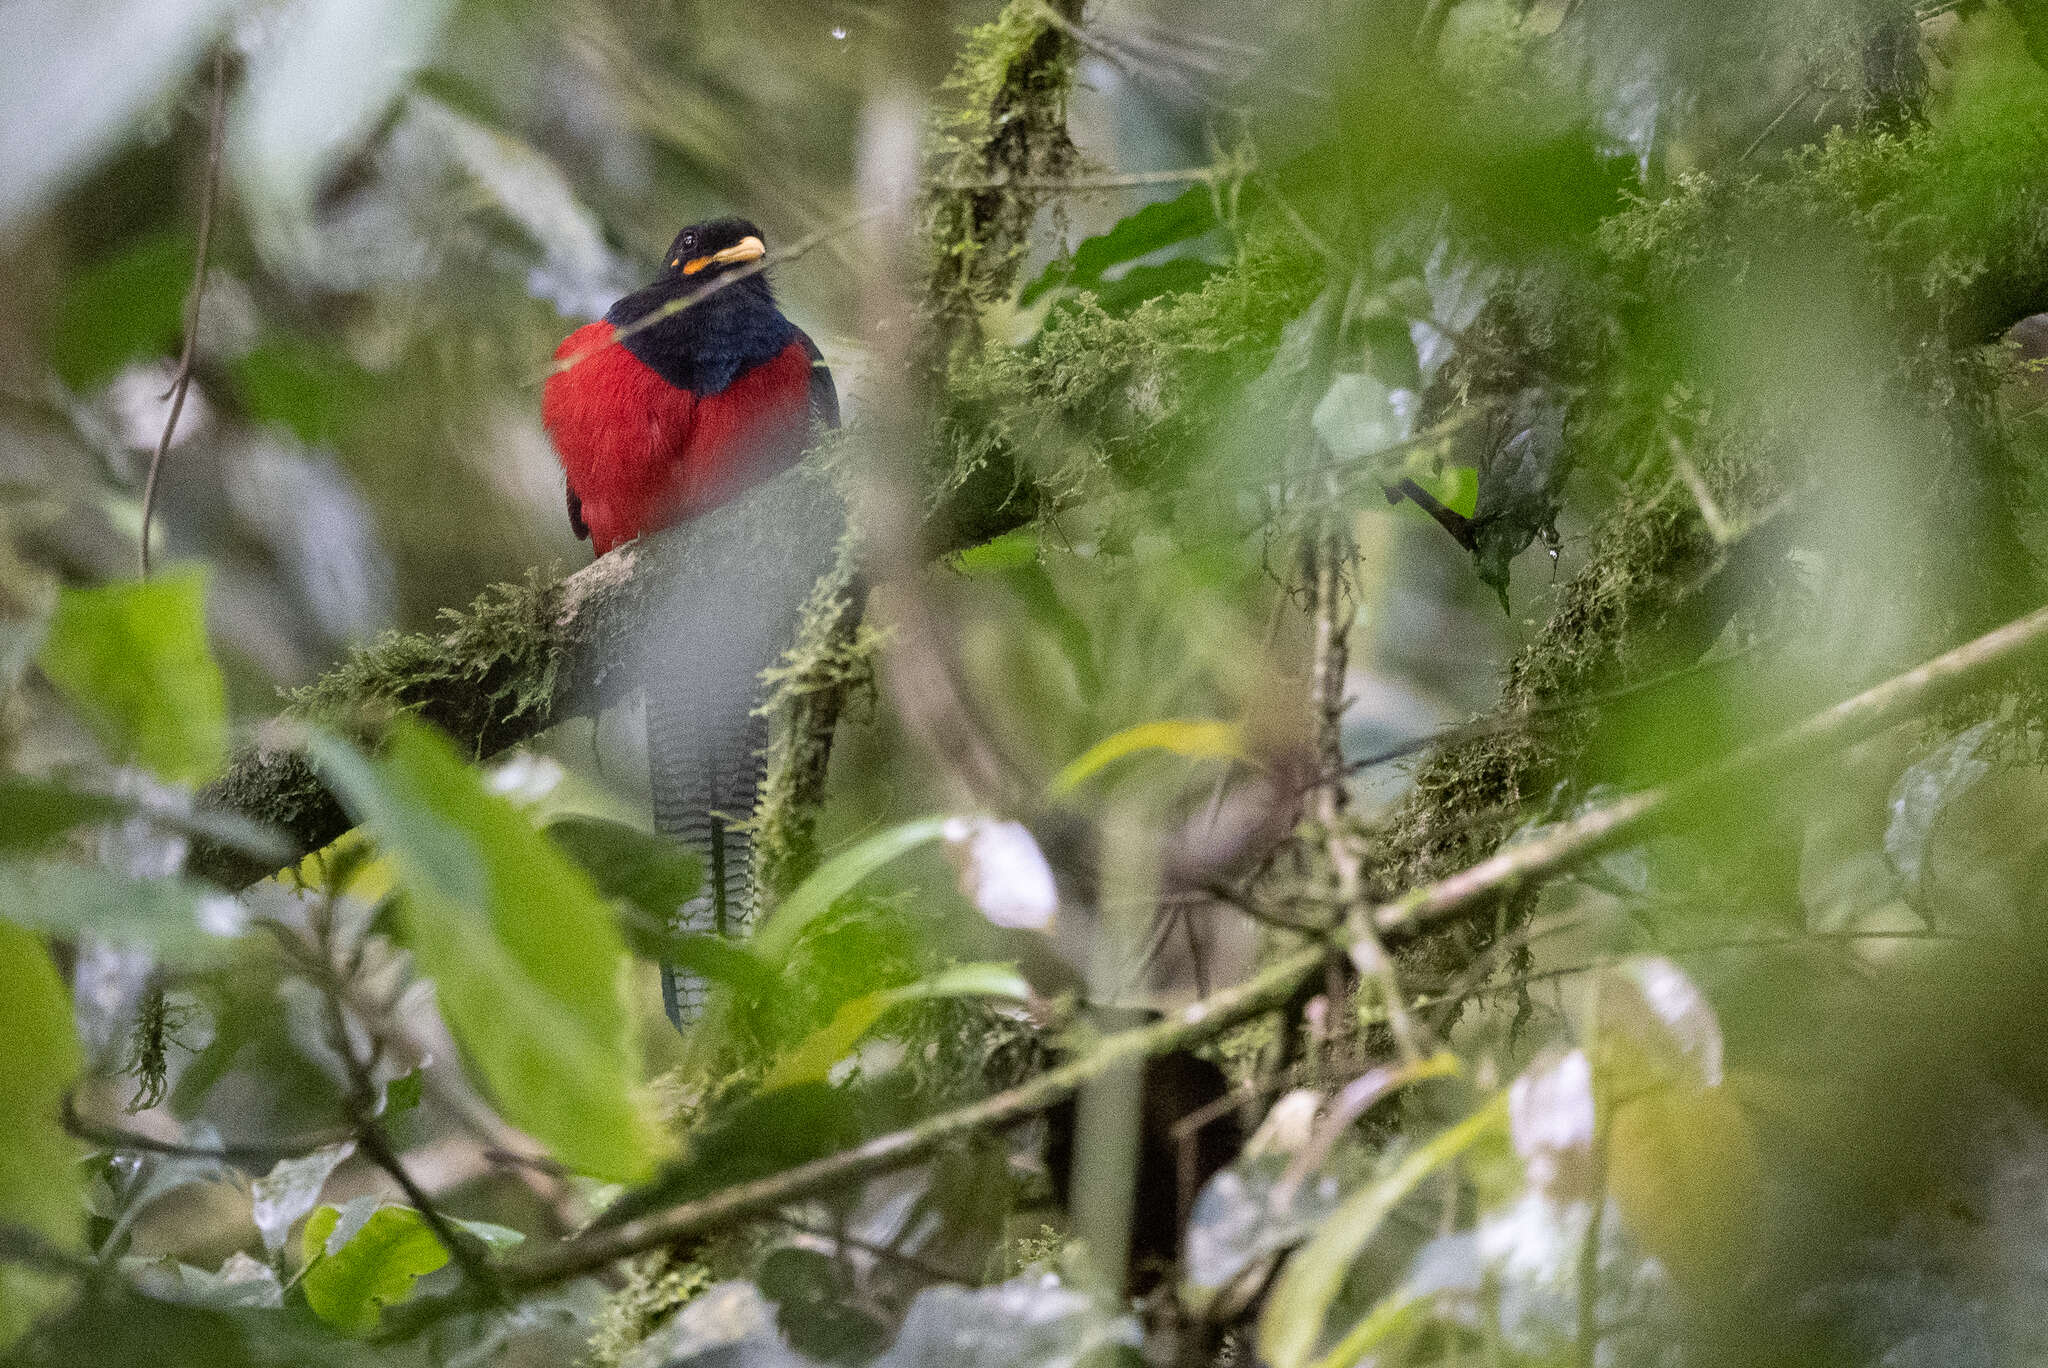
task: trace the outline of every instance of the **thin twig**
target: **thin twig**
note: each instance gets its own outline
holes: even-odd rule
[[[106,1149],[188,1158],[216,1159],[227,1162],[266,1163],[305,1155],[352,1138],[354,1132],[346,1128],[334,1128],[271,1141],[242,1141],[200,1145],[172,1142],[86,1118],[78,1112],[74,1096],[66,1094],[59,1114],[62,1127],[73,1137]]]
[[[1339,947],[1320,941],[1277,959],[1253,977],[1144,1027],[1111,1034],[1084,1056],[1012,1089],[825,1157],[601,1229],[501,1266],[498,1283],[507,1294],[530,1291],[604,1268],[618,1260],[773,1211],[792,1202],[911,1164],[964,1135],[1002,1129],[1059,1104],[1082,1086],[1119,1068],[1199,1042],[1288,1001],[1300,985],[1332,958]],[[2048,643],[2048,608],[2042,608],[1804,720],[1688,778],[1606,804],[1438,882],[1356,913],[1352,922],[1391,937],[1411,935],[1425,925],[1483,906],[1497,893],[1542,878],[1631,838],[1710,794],[1794,764],[1822,750],[1846,746],[1946,700]],[[460,1290],[400,1307],[388,1315],[384,1340],[408,1338],[442,1317],[475,1307],[475,1292]]]
[[[1802,86],[1791,101],[1757,136],[1736,159],[1738,163],[1745,161],[1758,150],[1783,121],[1788,117],[1810,96],[1815,93],[1815,87],[1809,83]]]
[[[1251,168],[1225,163],[1194,168],[1072,177],[1026,177],[939,181],[932,188],[950,192],[1013,190],[1050,193],[1071,193],[1199,182],[1212,184],[1250,173]]]
[[[218,194],[225,113],[226,45],[218,42],[213,51],[213,89],[209,124],[207,164],[200,208],[192,288],[187,307],[181,355],[174,377],[165,395],[170,401],[169,415],[148,467],[141,508],[140,573],[145,581],[151,573],[150,534],[161,469],[185,403],[190,384],[215,206]]]

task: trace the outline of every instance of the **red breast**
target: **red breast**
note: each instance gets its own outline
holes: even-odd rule
[[[701,396],[672,384],[615,341],[611,325],[599,321],[576,330],[556,349],[556,360],[581,359],[547,379],[542,398],[542,416],[599,555],[635,537],[696,516],[796,463],[809,435],[812,361],[800,337],[767,361],[741,373],[716,394]]]

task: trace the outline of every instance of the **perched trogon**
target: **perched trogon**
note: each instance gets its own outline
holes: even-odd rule
[[[614,303],[603,320],[574,331],[554,354],[561,364],[544,386],[543,418],[566,475],[569,521],[600,555],[640,535],[691,519],[794,466],[817,431],[838,426],[837,392],[817,346],[780,311],[760,262],[766,251],[760,230],[742,219],[723,219],[687,227],[676,237],[657,280]],[[780,650],[777,625],[734,620],[712,631],[692,622],[693,641],[662,643],[677,666],[646,671],[647,738],[655,827],[698,851],[705,861],[706,893],[678,911],[678,929],[727,933],[745,929],[754,908],[750,841],[732,825],[751,817],[762,776],[766,721],[754,712],[758,677]],[[663,966],[664,1006],[679,1029],[700,1013],[705,985],[691,974]]]

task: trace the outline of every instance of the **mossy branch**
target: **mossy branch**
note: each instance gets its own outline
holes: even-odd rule
[[[488,757],[569,717],[590,715],[636,688],[645,624],[657,603],[708,597],[706,585],[738,583],[783,592],[795,582],[794,600],[827,569],[845,517],[837,494],[822,469],[805,465],[690,523],[620,548],[566,578],[495,587],[465,610],[444,612],[447,628],[438,635],[394,633],[358,650],[331,673],[291,697],[286,719],[352,728],[385,713],[408,712],[436,724],[476,758]],[[201,794],[202,806],[232,812],[278,828],[299,855],[319,849],[348,829],[349,820],[287,737],[243,749]],[[200,843],[187,861],[190,871],[229,887],[241,887],[273,872],[232,849]]]

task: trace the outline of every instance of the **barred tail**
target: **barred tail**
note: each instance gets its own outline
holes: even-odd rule
[[[703,891],[676,911],[672,926],[683,931],[739,936],[750,928],[756,908],[751,839],[737,824],[750,821],[765,776],[766,718],[751,713],[752,690],[704,689],[703,681],[660,672],[647,679],[647,743],[655,829],[676,839],[703,858],[705,874]],[[664,1009],[679,1031],[701,1016],[708,987],[700,975],[664,963],[661,973]]]

